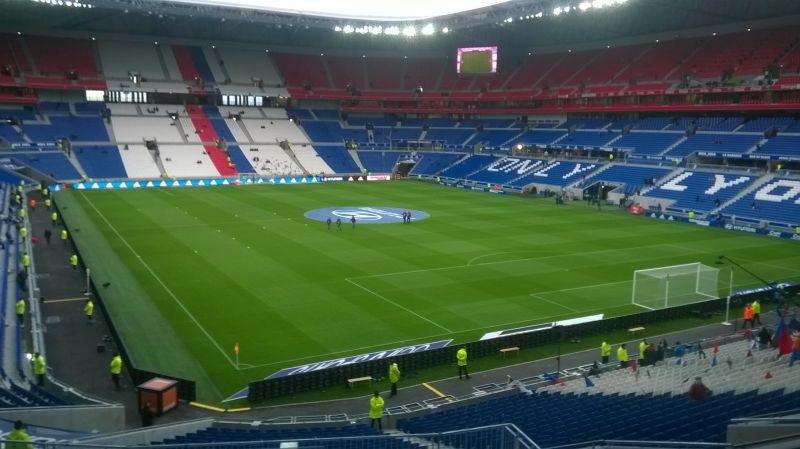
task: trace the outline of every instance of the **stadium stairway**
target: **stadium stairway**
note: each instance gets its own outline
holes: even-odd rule
[[[210,120],[201,107],[192,105],[187,105],[186,110],[202,142],[204,142],[203,146],[206,152],[221,176],[236,176],[237,172],[233,165],[229,165],[227,153],[216,146],[216,142],[221,140]],[[206,142],[212,142],[211,146]]]

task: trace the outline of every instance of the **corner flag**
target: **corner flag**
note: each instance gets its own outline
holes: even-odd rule
[[[234,350],[236,355],[238,356],[239,354],[239,343],[238,340],[235,344]]]

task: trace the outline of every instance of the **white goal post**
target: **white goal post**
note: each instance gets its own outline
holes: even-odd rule
[[[638,270],[634,271],[632,289],[632,304],[651,310],[661,309],[716,299],[727,295],[732,278],[728,276],[720,276],[720,269],[697,262],[688,264]]]

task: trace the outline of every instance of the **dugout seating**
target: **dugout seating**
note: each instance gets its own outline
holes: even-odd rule
[[[720,344],[716,364],[709,342],[705,344],[706,359],[699,359],[696,353],[689,352],[680,363],[673,356],[653,367],[641,367],[635,372],[629,368],[606,372],[590,379],[594,385],[590,386],[581,378],[548,386],[528,394],[522,393],[449,409],[426,415],[398,421],[398,427],[407,432],[443,431],[477,425],[505,422],[512,422],[544,448],[598,439],[664,441],[724,442],[729,419],[751,415],[755,409],[761,414],[789,411],[800,407],[800,369],[787,367],[787,356],[775,361],[775,350],[754,351],[752,357],[747,357],[748,341]],[[689,384],[698,374],[714,393],[702,401],[691,400],[687,394]],[[764,378],[769,371],[771,378]]]
[[[800,225],[800,205],[798,201],[800,197],[800,179],[775,178],[739,199],[722,210],[721,214],[728,218],[735,216],[737,221],[744,219],[749,219],[757,221],[764,220],[776,225],[786,225],[793,230]]]
[[[464,157],[464,153],[456,153],[442,152],[440,153],[417,153],[422,156],[417,162],[410,172],[410,175],[423,175],[434,176],[439,174],[444,169],[455,163],[459,160]]]
[[[708,212],[716,207],[716,199],[722,204],[731,199],[746,188],[755,180],[757,176],[732,173],[726,173],[691,171],[687,170],[657,186],[645,194],[644,196],[676,200],[671,207],[699,212]]]

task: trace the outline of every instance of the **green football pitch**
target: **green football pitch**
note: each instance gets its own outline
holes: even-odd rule
[[[104,303],[137,368],[197,380],[198,400],[216,402],[281,368],[452,337],[456,343],[475,340],[486,332],[598,313],[612,316],[643,311],[630,303],[633,270],[697,262],[713,266],[719,253],[728,256],[767,280],[800,280],[800,243],[633,216],[611,208],[600,211],[579,202],[558,206],[551,200],[484,194],[416,182],[385,182],[107,191],[62,191],[55,197],[96,285],[111,283],[101,291]],[[304,217],[308,210],[340,206],[391,206],[428,212],[430,218],[410,224],[343,225],[341,232]],[[738,270],[734,277],[736,287],[758,285],[758,281]],[[241,349],[238,367],[234,351],[236,341]]]

